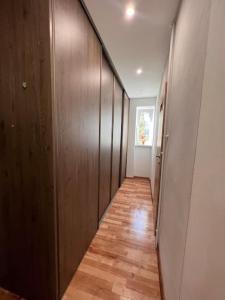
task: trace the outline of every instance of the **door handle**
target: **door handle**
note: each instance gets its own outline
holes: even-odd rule
[[[163,152],[162,152],[158,155],[156,155],[156,158],[160,158],[158,159],[162,158]]]

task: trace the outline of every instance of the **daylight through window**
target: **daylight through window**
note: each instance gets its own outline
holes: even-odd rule
[[[134,143],[138,146],[152,146],[153,138],[154,118],[154,107],[148,106],[144,106],[146,107],[137,107],[136,110],[136,143]]]

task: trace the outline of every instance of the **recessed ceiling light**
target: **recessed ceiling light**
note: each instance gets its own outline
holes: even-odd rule
[[[140,67],[139,69],[137,69],[136,73],[139,75],[143,73],[143,71]]]
[[[135,12],[134,6],[130,5],[129,5],[126,10],[126,15],[128,18],[132,18],[134,16]]]

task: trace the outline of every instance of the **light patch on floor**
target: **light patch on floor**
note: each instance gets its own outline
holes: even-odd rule
[[[151,197],[150,184],[147,179],[126,179],[122,186],[114,198],[111,206],[105,215],[104,219],[99,229],[68,288],[62,300],[65,300],[143,300],[161,300],[160,291],[158,270],[157,257],[155,249],[155,240],[153,226],[153,211]]]

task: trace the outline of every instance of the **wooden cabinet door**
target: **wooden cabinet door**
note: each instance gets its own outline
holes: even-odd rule
[[[121,179],[120,177],[121,184],[122,184],[126,176],[127,157],[128,138],[128,133],[129,109],[129,100],[128,96],[124,93],[123,104],[123,117],[122,136],[121,155]]]
[[[54,60],[55,66],[55,106],[57,117],[55,121],[57,146],[56,168],[57,172],[57,183],[59,250],[59,273],[60,295],[64,292],[90,243],[97,230],[98,224],[98,199],[99,151],[99,127],[100,105],[100,80],[101,58],[101,46],[91,25],[79,1],[69,0],[55,0],[54,16],[55,20],[55,56]]]
[[[55,300],[57,296],[56,278],[55,217],[53,190],[52,150],[52,126],[51,93],[50,44],[49,19],[49,1],[20,1],[8,0],[1,2],[0,17],[0,34],[1,38],[0,49],[1,56],[0,61],[0,249],[0,286],[5,288],[17,294],[26,299],[39,300]]]
[[[121,125],[122,119],[122,106],[123,92],[121,87],[116,79],[114,81],[114,103],[113,124],[113,135],[112,156],[112,172],[111,193],[111,197],[112,199],[115,195],[119,187],[120,183],[120,170],[121,148],[121,131],[122,123]]]
[[[114,78],[113,73],[105,57],[103,55],[102,60],[101,85],[101,105],[100,138],[100,164],[99,187],[99,218],[100,220],[110,202],[111,178],[111,164],[112,142],[112,130],[113,96]]]

